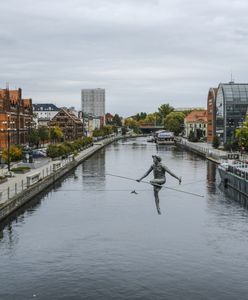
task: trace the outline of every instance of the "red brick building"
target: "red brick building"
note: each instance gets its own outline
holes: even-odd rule
[[[213,141],[213,137],[215,136],[216,132],[216,96],[218,88],[210,88],[208,93],[207,106],[207,117],[208,121],[207,126],[207,142],[212,143]]]
[[[9,90],[7,87],[6,89],[0,89],[0,150],[7,147],[8,143],[8,131],[10,136],[10,144],[26,144],[28,141],[28,131],[32,124],[32,117],[33,113],[32,106],[32,99],[22,99],[22,89],[13,90]]]

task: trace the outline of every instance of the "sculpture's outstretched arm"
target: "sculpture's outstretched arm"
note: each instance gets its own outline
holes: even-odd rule
[[[135,181],[138,181],[139,182],[144,178],[149,175],[149,173],[153,170],[153,166],[151,166],[147,172],[140,178]]]
[[[182,179],[183,178],[179,177],[170,170],[169,169],[168,167],[164,166],[166,172],[168,173],[173,177],[179,180],[179,184],[181,184]]]

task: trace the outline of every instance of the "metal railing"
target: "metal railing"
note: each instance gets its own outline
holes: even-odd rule
[[[33,185],[42,180],[46,178],[57,171],[57,170],[61,169],[67,165],[72,161],[74,160],[74,156],[68,156],[70,157],[57,161],[53,161],[51,162],[47,165],[43,167],[36,170],[36,172],[29,173],[23,174],[22,175],[22,179],[18,180],[19,181],[14,182],[6,188],[0,190],[0,204],[1,204],[21,193],[32,186]]]

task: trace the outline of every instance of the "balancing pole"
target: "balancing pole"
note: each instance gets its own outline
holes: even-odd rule
[[[186,191],[182,190],[169,187],[160,185],[157,186],[161,187],[171,190],[187,194],[199,197],[204,197],[204,196],[199,194]],[[112,174],[107,173],[104,175],[106,175],[110,176],[124,179],[134,181],[138,181],[135,179],[123,176]],[[150,184],[152,184],[148,181],[140,181],[141,183]]]

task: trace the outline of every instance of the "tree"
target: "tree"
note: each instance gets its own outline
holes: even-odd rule
[[[127,131],[127,128],[123,126],[121,129],[122,129],[121,133],[123,134],[121,135],[126,135]]]
[[[174,109],[174,108],[168,104],[162,104],[158,109],[158,111],[160,118],[161,123],[165,123],[163,121],[167,116],[168,115],[175,110]]]
[[[132,118],[135,119],[136,121],[140,121],[145,119],[147,115],[147,113],[143,112],[139,113],[138,113]]]
[[[126,119],[125,120],[125,126],[126,126],[133,130],[136,134],[140,132],[139,129],[139,125],[137,121],[132,118],[128,118]]]
[[[213,139],[213,140],[212,144],[213,148],[218,149],[219,145],[220,147],[220,142],[218,136],[214,136]]]
[[[167,130],[174,132],[175,135],[177,135],[183,131],[184,119],[184,114],[181,112],[175,112],[171,111],[166,117],[164,121],[164,125]]]
[[[101,129],[102,133],[103,131],[103,136],[105,136],[109,135],[113,132],[112,127],[111,125],[105,125],[107,126],[103,126]]]
[[[53,142],[61,141],[62,137],[63,137],[63,133],[61,129],[59,128],[61,127],[56,126],[51,128],[50,129],[50,138],[52,141]]]
[[[194,142],[195,140],[195,135],[193,131],[191,129],[189,133],[188,139],[190,142]]]
[[[146,119],[140,120],[139,124],[140,123],[149,124],[155,124],[156,122],[157,117],[155,113],[150,113],[152,114],[147,114],[145,118]]]
[[[112,121],[113,125],[118,126],[122,126],[122,121],[121,117],[117,114],[115,114],[113,118],[113,123]]]
[[[36,145],[38,147],[40,139],[38,131],[36,128],[31,128],[28,134],[28,140],[30,145]]]
[[[21,160],[22,158],[22,148],[21,146],[11,145],[10,148],[10,162],[15,161]],[[8,150],[9,149],[5,148],[2,153],[2,157],[7,163],[8,159]]]
[[[237,128],[235,132],[235,137],[237,138],[238,144],[241,149],[245,148],[246,152],[248,149],[248,117],[246,117],[246,119],[244,123],[242,124],[241,128]]]
[[[40,141],[44,144],[45,142],[49,140],[49,131],[47,127],[43,126],[42,126],[38,128],[38,134]]]

